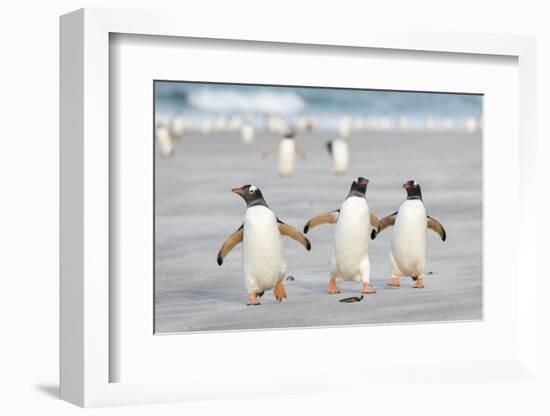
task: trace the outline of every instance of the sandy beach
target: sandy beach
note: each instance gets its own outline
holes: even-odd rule
[[[307,160],[297,159],[295,177],[282,179],[276,173],[277,155],[262,160],[260,153],[279,140],[276,136],[264,134],[257,138],[254,145],[245,146],[237,133],[219,133],[206,136],[191,133],[175,144],[175,156],[156,163],[155,333],[400,323],[482,319],[482,141],[480,135],[375,135],[355,134],[350,138],[351,166],[347,176],[333,176],[325,142],[333,136],[320,133],[299,135],[296,143],[305,150]],[[443,243],[435,233],[429,232],[426,289],[411,289],[412,279],[402,279],[400,289],[385,286],[390,274],[389,256],[391,227],[370,244],[371,282],[378,292],[357,303],[340,303],[338,299],[360,294],[360,283],[339,281],[340,295],[325,294],[328,279],[328,264],[332,248],[334,226],[323,226],[308,233],[313,249],[309,252],[292,240],[285,238],[288,274],[296,279],[285,283],[289,299],[280,304],[267,291],[259,307],[247,307],[240,245],[230,253],[221,267],[216,264],[216,255],[224,239],[242,224],[245,207],[244,201],[229,190],[234,187],[252,183],[260,187],[269,206],[283,221],[300,229],[311,216],[317,213],[338,208],[347,194],[351,181],[359,175],[370,179],[367,198],[372,211],[380,217],[395,212],[406,196],[401,184],[410,178],[420,182],[428,214],[438,219],[446,228],[448,239]]]

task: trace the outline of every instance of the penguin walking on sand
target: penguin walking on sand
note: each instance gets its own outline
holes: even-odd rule
[[[300,147],[296,145],[295,138],[295,131],[290,131],[281,139],[280,143],[274,145],[262,153],[263,159],[278,150],[279,155],[278,162],[278,172],[281,177],[291,177],[294,175],[295,155],[296,153],[304,160],[306,157],[304,152]]]
[[[334,246],[329,268],[329,275],[328,294],[334,294],[341,293],[336,284],[337,278],[349,281],[361,281],[363,294],[372,294],[376,292],[370,285],[370,265],[368,252],[369,244],[369,239],[374,239],[377,235],[379,224],[378,218],[371,212],[366,199],[366,191],[369,180],[359,176],[351,185],[349,193],[339,209],[334,211],[322,213],[315,216],[307,222],[304,228],[304,233],[322,224],[337,224],[334,236]]]
[[[349,150],[347,140],[339,138],[326,142],[327,149],[332,159],[332,170],[335,175],[346,175],[349,165]]]
[[[389,286],[400,287],[399,277],[410,276],[414,282],[413,288],[424,288],[424,281],[423,276],[425,272],[427,241],[427,230],[431,229],[439,235],[442,241],[446,241],[446,232],[442,225],[435,219],[427,215],[426,209],[422,199],[422,195],[420,185],[414,179],[402,184],[407,193],[407,197],[398,210],[380,221],[379,232],[390,226],[394,226],[391,244],[390,258],[392,271],[392,275],[388,283]]]
[[[295,240],[301,244],[309,251],[311,247],[309,240],[298,230],[291,226],[282,222],[268,206],[259,188],[253,185],[246,185],[231,191],[241,196],[245,201],[247,205],[243,223],[223,244],[217,255],[217,262],[221,266],[225,257],[238,243],[243,242],[243,266],[248,297],[248,305],[260,305],[258,298],[262,296],[265,290],[272,289],[276,300],[280,303],[287,295],[283,283],[286,273],[286,260],[281,235],[285,235]]]
[[[169,128],[170,134],[173,140],[176,140],[182,138],[185,132],[187,125],[187,120],[180,114],[176,114],[171,119],[169,124]]]

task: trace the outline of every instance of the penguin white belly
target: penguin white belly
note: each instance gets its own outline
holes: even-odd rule
[[[279,148],[279,167],[278,171],[280,175],[285,176],[292,176],[294,172],[295,145],[294,139],[288,139],[284,138],[286,139],[282,139]]]
[[[424,204],[419,200],[408,200],[403,203],[399,209],[393,231],[391,246],[391,252],[392,274],[399,276],[419,276],[425,273],[427,239],[427,216]]]
[[[368,282],[369,277],[368,250],[370,227],[370,210],[365,198],[357,197],[352,196],[346,199],[342,205],[336,226],[334,241],[334,250],[331,262],[331,277],[336,277],[346,280],[358,281],[363,279]]]
[[[156,133],[160,153],[163,158],[165,158],[171,155],[173,150],[173,145],[171,139],[170,134],[167,128],[163,127],[158,127]]]
[[[185,119],[180,116],[176,116],[171,120],[170,125],[170,131],[174,137],[178,138],[182,136],[184,136],[183,135],[185,131]]]
[[[346,141],[341,139],[337,139],[332,142],[332,152],[333,166],[333,170],[335,174],[346,174],[349,164],[349,156],[348,145]]]
[[[284,278],[286,271],[286,263],[283,244],[275,214],[268,208],[264,206],[255,206],[247,209],[244,221],[243,250],[243,266],[245,277],[245,282],[249,293],[253,292],[256,293],[273,288],[277,282]]]

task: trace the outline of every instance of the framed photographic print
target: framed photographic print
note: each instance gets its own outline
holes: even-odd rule
[[[482,320],[482,95],[213,83],[154,80],[156,140],[155,185],[155,333],[257,329],[468,320]],[[434,232],[427,252],[427,229]],[[295,240],[296,244],[282,244],[282,236]],[[427,290],[395,290],[401,286]],[[263,304],[256,312],[245,307]],[[334,224],[332,228],[314,229],[324,224]],[[229,195],[232,188],[239,198]]]
[[[86,9],[61,17],[61,112],[61,396],[82,407],[280,394],[323,393],[362,386],[375,394],[397,378],[403,386],[412,380],[429,391],[434,382],[522,381],[534,377],[535,315],[534,217],[525,215],[532,192],[528,179],[533,171],[534,46],[531,38],[485,35],[366,32],[359,37],[346,34],[326,36],[320,28],[304,35],[297,29],[282,32],[273,25],[243,27],[241,35],[222,24],[211,29],[192,19],[167,14]],[[502,225],[512,223],[513,244],[502,238]],[[518,270],[529,284],[517,287]],[[509,201],[506,210],[500,209],[503,195]]]

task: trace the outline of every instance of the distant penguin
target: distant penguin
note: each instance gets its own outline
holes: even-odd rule
[[[338,138],[327,142],[326,146],[329,153],[331,155],[333,172],[336,175],[346,175],[349,165],[349,154],[348,145],[347,141],[343,139]]]
[[[290,131],[281,139],[280,143],[275,145],[263,152],[262,157],[266,157],[278,150],[278,172],[281,177],[292,177],[294,174],[295,156],[296,152],[302,159],[305,159],[305,153],[295,142],[295,135],[294,131]]]
[[[241,129],[241,138],[243,143],[246,144],[250,144],[254,143],[255,139],[255,135],[254,126],[250,121],[246,121],[242,124]]]
[[[411,179],[402,186],[407,191],[407,197],[400,207],[398,211],[384,218],[380,222],[379,232],[390,226],[394,226],[391,244],[390,260],[393,273],[387,285],[400,287],[399,277],[410,276],[415,283],[412,288],[424,288],[424,281],[423,276],[425,272],[427,240],[427,228],[435,231],[444,242],[446,238],[446,232],[442,225],[435,219],[427,215],[423,201],[420,185]]]
[[[232,132],[236,132],[240,130],[243,126],[243,122],[240,116],[235,115],[230,118],[227,125],[227,130]]]
[[[158,123],[155,133],[159,151],[161,158],[165,159],[171,156],[174,152],[171,134],[167,126],[162,123]]]
[[[443,121],[443,128],[445,132],[452,132],[454,128],[454,122],[452,118],[449,117],[445,117]]]
[[[181,115],[179,114],[175,114],[170,121],[169,127],[170,133],[173,139],[179,139],[183,137],[187,124],[187,122],[185,118]]]
[[[352,119],[349,115],[345,115],[341,117],[339,127],[339,137],[344,139],[349,137],[350,133],[351,133],[352,123]]]
[[[469,134],[474,134],[478,132],[479,130],[479,125],[478,121],[476,117],[469,117],[466,121],[466,129]]]
[[[203,120],[201,124],[200,130],[203,135],[208,135],[212,132],[213,128],[213,123],[212,119],[208,118],[207,118]]]
[[[362,293],[371,294],[376,292],[370,285],[370,265],[368,252],[369,244],[369,239],[374,239],[377,235],[379,224],[378,218],[371,212],[366,199],[366,192],[369,181],[359,176],[351,185],[349,193],[339,209],[334,211],[322,213],[315,216],[307,222],[304,228],[304,233],[322,224],[329,223],[336,223],[333,253],[330,261],[328,293],[333,294],[341,293],[336,284],[337,278],[349,281],[360,281],[362,285]]]
[[[429,132],[433,132],[435,129],[435,119],[434,121],[433,117],[430,116],[426,119],[424,127],[426,131]]]
[[[409,127],[409,123],[407,118],[405,117],[400,117],[398,121],[398,123],[399,129],[401,133],[405,133],[408,131]]]
[[[236,193],[244,199],[247,205],[243,223],[223,244],[217,256],[217,262],[221,266],[225,257],[238,243],[243,242],[243,266],[248,297],[248,305],[260,305],[258,298],[262,296],[265,290],[272,290],[276,300],[280,303],[287,295],[283,283],[286,273],[286,260],[281,235],[286,235],[300,243],[309,251],[311,247],[309,240],[298,230],[282,222],[267,205],[259,188],[253,185],[246,185],[239,188],[235,188],[231,191]]]
[[[385,115],[381,117],[379,121],[379,127],[382,132],[386,132],[386,133],[391,130],[392,126],[392,120],[387,116]]]

